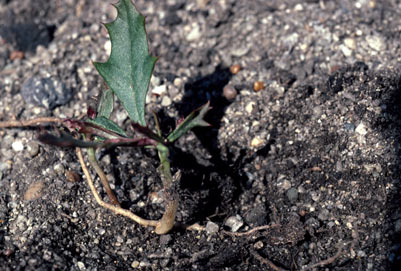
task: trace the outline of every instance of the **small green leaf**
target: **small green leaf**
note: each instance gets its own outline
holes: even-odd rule
[[[88,120],[88,122],[95,124],[107,130],[109,130],[123,136],[127,137],[127,135],[125,131],[114,122],[106,117],[100,116],[101,117],[96,117],[96,118],[92,120]]]
[[[136,9],[130,0],[120,0],[115,6],[118,12],[117,17],[113,22],[105,24],[110,36],[112,47],[111,53],[107,62],[104,63],[94,62],[95,67],[111,89],[122,103],[129,116],[132,121],[146,127],[145,116],[145,101],[152,72],[157,58],[149,55],[147,38],[144,24],[145,18]]]
[[[184,134],[191,129],[197,126],[210,126],[210,124],[208,123],[203,119],[206,114],[210,108],[210,102],[207,102],[206,104],[190,113],[176,128],[167,138],[169,142],[173,142]]]
[[[114,102],[114,96],[112,90],[108,89],[104,91],[103,91],[101,95],[99,103],[97,109],[97,116],[100,117],[110,118],[110,116],[113,110]]]

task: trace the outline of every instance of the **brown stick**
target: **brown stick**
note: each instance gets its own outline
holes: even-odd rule
[[[87,150],[88,154],[89,161],[91,165],[95,170],[101,181],[102,185],[103,185],[111,203],[117,206],[121,206],[117,198],[111,188],[108,179],[99,165],[95,155],[95,150],[94,148],[90,148]]]
[[[117,214],[119,214],[129,218],[139,224],[146,227],[151,226],[155,227],[159,225],[159,221],[154,220],[150,220],[144,219],[138,216],[127,210],[123,209],[120,207],[107,203],[102,200],[95,187],[91,176],[83,158],[82,152],[80,148],[76,148],[76,152],[79,159],[80,164],[86,177],[89,186],[91,191],[94,196],[97,203],[101,206],[112,211],[113,212]]]
[[[269,266],[270,266],[270,268],[276,271],[288,271],[285,269],[283,269],[277,266],[269,260],[265,258],[264,258],[258,254],[255,250],[251,249],[251,253],[256,259],[265,264]]]
[[[316,267],[322,267],[326,265],[328,265],[332,263],[338,258],[342,255],[343,255],[343,249],[344,245],[342,243],[338,249],[337,253],[335,255],[328,258],[317,263],[306,266],[300,269],[303,271],[312,269]]]
[[[10,128],[27,127],[34,126],[46,123],[52,123],[63,124],[64,120],[64,119],[53,117],[39,117],[41,118],[37,118],[29,120],[19,120],[21,121],[14,120],[4,121],[0,122],[0,128]]]

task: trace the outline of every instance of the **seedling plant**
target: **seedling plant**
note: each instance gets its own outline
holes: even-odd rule
[[[169,157],[169,146],[188,131],[197,126],[210,126],[203,119],[210,107],[208,103],[195,110],[182,121],[177,126],[167,137],[163,137],[156,114],[154,114],[155,124],[154,131],[148,127],[145,118],[145,102],[151,77],[157,58],[149,54],[148,42],[145,27],[145,18],[137,10],[130,0],[121,0],[114,5],[117,10],[117,17],[114,21],[105,24],[111,40],[112,48],[109,59],[105,63],[95,62],[94,66],[107,84],[108,88],[102,92],[96,109],[88,108],[88,115],[83,119],[40,118],[26,121],[7,121],[0,123],[0,127],[21,127],[34,126],[46,123],[54,123],[66,127],[69,132],[59,131],[57,135],[43,132],[39,135],[39,140],[44,143],[64,147],[75,147],[78,158],[91,190],[97,202],[102,206],[114,212],[125,216],[144,226],[154,226],[156,234],[165,234],[173,228],[179,201],[178,195],[173,186],[180,178],[180,171],[173,175],[171,171]],[[163,186],[165,205],[165,212],[160,220],[149,220],[142,218],[127,210],[120,207],[119,201],[113,192],[105,175],[96,158],[96,151],[103,148],[109,148],[118,146],[153,148],[157,151],[160,162],[159,171]],[[131,126],[136,133],[133,137],[129,136],[125,130],[119,126],[110,118],[113,110],[115,96],[119,100],[132,122]],[[93,180],[84,160],[82,149],[86,150],[89,163],[99,177],[109,199],[109,203],[102,200],[94,185]]]

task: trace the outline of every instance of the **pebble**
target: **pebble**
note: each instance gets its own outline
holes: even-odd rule
[[[104,49],[105,49],[107,55],[110,55],[112,47],[111,41],[109,40],[107,40],[104,45]]]
[[[278,179],[277,177],[277,182],[276,182],[278,187],[282,190],[287,190],[291,188],[291,182],[285,178],[287,177],[283,175],[279,175]]]
[[[329,219],[330,212],[326,209],[322,209],[319,214],[318,217],[319,220],[324,221]]]
[[[195,24],[192,29],[187,36],[187,40],[191,42],[192,41],[198,40],[201,36],[201,33],[200,28],[198,24]]]
[[[287,197],[291,203],[294,203],[298,198],[298,190],[295,188],[290,188],[286,193]]]
[[[233,86],[229,84],[230,85],[226,85],[223,89],[223,95],[227,100],[231,100],[235,99],[237,95],[237,91],[236,90]]]
[[[27,145],[27,149],[28,153],[31,158],[35,157],[39,152],[39,145],[38,143],[34,141],[29,141]]]
[[[367,130],[364,124],[362,123],[361,123],[356,127],[355,132],[361,135],[365,135],[367,134]]]
[[[78,260],[77,265],[80,271],[81,270],[83,270],[81,271],[86,270],[85,264],[83,262],[79,261]]]
[[[161,85],[156,87],[152,90],[152,94],[160,96],[165,95],[167,91],[167,89],[166,85],[162,84],[164,85]]]
[[[354,50],[355,50],[356,46],[356,44],[355,39],[351,38],[345,38],[344,41],[344,45],[348,47],[349,49]]]
[[[245,55],[249,52],[249,47],[237,47],[239,48],[235,48],[231,53],[234,57],[241,57]]]
[[[253,109],[256,104],[255,102],[250,102],[245,106],[245,110],[248,114],[252,114]]]
[[[135,260],[135,261],[132,262],[131,265],[132,268],[138,268],[140,264],[140,262]]]
[[[216,223],[209,221],[208,221],[205,228],[208,235],[209,234],[213,234],[218,232],[219,231],[219,227]]]
[[[254,244],[254,248],[258,250],[263,248],[264,246],[264,245],[262,241],[259,241]]]
[[[343,54],[344,56],[349,57],[352,55],[352,50],[348,47],[345,45],[341,44],[339,47],[339,48]]]
[[[260,91],[261,90],[265,87],[263,82],[259,81],[255,81],[257,82],[254,82],[253,86],[253,90],[256,92]]]
[[[264,143],[264,141],[258,137],[256,137],[252,139],[251,142],[251,147],[256,148],[257,148],[263,145]]]
[[[164,107],[167,107],[171,105],[172,103],[171,99],[167,96],[164,96],[162,99],[161,105]]]
[[[231,66],[230,67],[230,72],[235,75],[236,74],[240,71],[241,67],[239,64],[235,64]]]
[[[17,140],[12,143],[12,148],[15,152],[19,152],[23,150],[24,148],[24,146],[21,140]]]
[[[376,51],[381,51],[385,50],[385,43],[381,37],[376,35],[369,35],[367,36],[366,37],[366,42],[368,43],[369,47]]]
[[[242,217],[238,215],[234,216],[231,216],[226,220],[225,225],[226,226],[230,229],[231,232],[236,232],[242,227],[244,223]]]
[[[60,105],[63,105],[69,102],[72,97],[72,91],[66,87],[63,83],[53,78],[29,77],[23,84],[21,88],[21,94],[26,103],[36,105],[42,106],[46,108],[51,110]]]
[[[32,182],[29,186],[27,190],[24,195],[24,200],[28,200],[29,201],[38,199],[42,196],[43,192],[43,189],[45,185],[43,181],[39,181],[35,182]]]

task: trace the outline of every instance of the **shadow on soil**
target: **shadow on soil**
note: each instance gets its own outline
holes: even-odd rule
[[[401,187],[401,116],[401,77],[397,76],[399,73],[389,75],[378,75],[377,78],[378,87],[388,89],[386,96],[381,99],[383,111],[383,116],[380,122],[377,126],[382,130],[391,130],[391,135],[395,136],[388,141],[393,141],[394,153],[396,157],[395,166],[389,169],[386,177],[389,178],[388,183],[392,183],[393,188],[387,196],[386,208],[387,214],[387,226],[385,234],[388,234],[388,239],[392,241],[388,253],[389,270],[401,270]]]
[[[186,116],[192,111],[210,101],[212,107],[205,120],[212,125],[211,127],[199,128],[193,130],[201,145],[190,148],[197,151],[185,152],[178,147],[172,150],[172,162],[176,161],[183,173],[181,183],[182,196],[185,210],[190,213],[189,217],[194,221],[205,221],[206,217],[214,216],[214,221],[219,221],[219,215],[222,220],[228,215],[227,211],[233,202],[237,201],[239,196],[245,188],[244,186],[247,182],[247,178],[242,172],[243,161],[246,156],[246,150],[241,151],[240,157],[235,159],[228,154],[228,157],[223,159],[218,143],[218,134],[221,120],[225,113],[226,109],[231,103],[223,95],[223,89],[228,83],[232,75],[228,68],[218,66],[213,73],[202,77],[196,78],[185,85],[185,93],[181,103],[176,104],[176,108],[181,116]],[[201,157],[203,154],[208,157]]]

